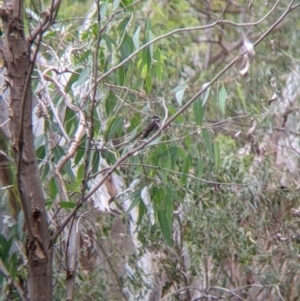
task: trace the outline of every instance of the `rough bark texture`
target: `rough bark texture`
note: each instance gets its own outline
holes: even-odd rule
[[[28,296],[31,301],[48,301],[52,299],[52,256],[50,246],[50,238],[47,223],[47,219],[41,182],[39,176],[33,140],[32,125],[32,95],[30,83],[31,70],[30,53],[30,45],[27,41],[23,29],[22,9],[23,1],[19,0],[12,0],[10,1],[5,1],[0,11],[0,16],[2,20],[4,37],[0,49],[2,53],[7,71],[10,94],[10,107],[11,111],[10,118],[11,146],[15,154],[15,163],[17,167],[17,182],[22,208],[24,212],[26,233],[27,237],[26,249],[28,262]]]

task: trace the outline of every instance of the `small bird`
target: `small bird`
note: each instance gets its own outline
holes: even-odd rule
[[[152,121],[148,124],[142,132],[141,139],[143,139],[147,138],[150,134],[150,133],[159,129],[160,119],[157,115],[153,115],[152,117]]]

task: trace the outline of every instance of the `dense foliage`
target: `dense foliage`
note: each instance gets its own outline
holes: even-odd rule
[[[256,1],[202,1],[123,1],[62,3],[56,21],[43,35],[32,76],[32,88],[35,105],[33,109],[36,156],[43,188],[51,233],[57,233],[53,247],[53,298],[60,301],[65,294],[70,268],[76,275],[72,284],[75,300],[197,300],[202,296],[240,300],[298,300],[300,293],[297,283],[299,277],[298,180],[299,124],[298,119],[298,33],[295,29],[299,23],[299,4],[285,1],[268,1],[266,5]],[[1,200],[3,231],[0,237],[0,280],[3,300],[16,300],[18,296],[13,281],[26,285],[26,266],[24,220],[15,188],[16,181],[2,179],[4,189]],[[32,3],[26,6],[26,32],[39,25],[42,11],[50,4]],[[160,125],[143,140],[143,131],[154,115],[160,116]],[[15,161],[7,143],[1,142],[1,149],[10,162]],[[71,265],[69,255],[78,257],[79,265]],[[14,175],[14,165],[10,163],[10,172]],[[64,228],[65,216],[70,216]],[[9,140],[3,133],[1,140]]]

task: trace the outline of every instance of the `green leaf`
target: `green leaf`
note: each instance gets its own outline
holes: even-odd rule
[[[139,25],[135,33],[134,34],[132,39],[135,47],[135,49],[139,49],[140,45],[139,36],[140,38],[140,27]]]
[[[35,149],[37,149],[41,146],[44,146],[45,144],[45,136],[46,135],[42,134],[37,137],[35,137],[34,142]]]
[[[97,171],[99,171],[100,155],[101,154],[97,151],[95,151],[94,153],[93,151],[92,160],[92,171],[93,173],[97,173]]]
[[[101,4],[100,10],[100,14],[101,18],[105,18],[107,13],[107,5],[105,2]]]
[[[54,158],[54,163],[57,163],[64,155],[64,149],[60,146],[58,145],[54,148],[53,152]]]
[[[176,187],[170,182],[169,181],[166,185],[166,193],[171,196],[173,197],[171,198],[177,200],[175,201],[181,202],[181,199],[180,199],[178,194],[177,191]]]
[[[75,208],[76,204],[77,203],[72,202],[68,202],[62,201],[63,202],[59,202],[60,207],[66,209],[70,209]]]
[[[207,129],[203,129],[202,132],[202,133],[204,140],[205,146],[208,152],[211,159],[214,160],[214,158],[213,154],[211,141],[209,133]]]
[[[149,72],[151,67],[152,57],[151,59],[151,54],[149,48],[147,48],[143,53],[143,58],[145,65],[146,63],[147,69],[146,68],[147,72]]]
[[[128,199],[133,199],[133,200],[128,209],[126,210],[125,215],[126,215],[140,202],[142,202],[141,195],[141,190],[138,190],[131,194],[127,197],[126,198],[126,199],[122,201],[124,201]]]
[[[109,126],[109,127],[107,135],[107,139],[109,139],[114,138],[115,134],[119,132],[120,133],[123,129],[123,119],[125,119],[122,116],[114,118]]]
[[[54,201],[50,199],[46,199],[45,201],[45,205],[48,211],[49,209],[50,211],[50,209],[52,206]]]
[[[68,82],[65,88],[65,92],[67,93],[69,92],[71,87],[73,84],[73,83],[77,81],[79,77],[79,74],[81,74],[82,68],[77,68],[79,69],[76,69],[74,73],[72,73],[71,77],[70,77]]]
[[[156,208],[162,208],[164,207],[165,189],[162,187],[153,187],[151,191],[152,198],[153,202],[156,206]]]
[[[10,276],[14,279],[16,277],[17,273],[17,269],[18,259],[19,259],[16,253],[14,253],[10,256],[9,260],[9,264],[8,269]]]
[[[54,177],[52,177],[49,182],[49,195],[52,200],[54,200],[58,192],[58,188]]]
[[[158,218],[159,222],[162,232],[163,235],[167,243],[171,248],[172,246],[172,236],[171,232],[172,226],[169,221],[167,217],[166,212],[160,209],[158,209]]]
[[[1,234],[0,235],[0,257],[3,262],[4,262],[8,259],[9,255],[9,253],[12,243],[12,238],[8,240]]]
[[[120,7],[121,6],[122,7],[126,7],[132,4],[133,0],[122,0],[121,3]]]
[[[122,66],[118,68],[118,73],[119,83],[117,83],[121,86],[125,85],[124,84],[125,78],[125,68],[126,67]]]
[[[79,146],[75,154],[74,161],[74,166],[75,166],[80,162],[84,155],[85,151],[85,147],[86,135],[84,135],[81,139]]]
[[[186,184],[189,172],[190,166],[190,161],[188,157],[186,155],[185,157],[182,164],[182,168],[181,172],[184,174],[181,176],[181,184],[184,185]]]
[[[172,226],[173,222],[173,200],[171,196],[171,194],[167,194],[166,192],[165,198],[165,202],[166,214],[170,225]]]
[[[155,51],[154,57],[155,61],[155,66],[156,78],[158,82],[162,81],[163,77],[163,71],[164,63],[162,54],[160,50],[160,49],[157,48]]]
[[[103,149],[105,150],[101,150],[101,157],[106,160],[109,165],[113,165],[116,161],[116,157],[111,151],[107,150]]]
[[[186,84],[181,84],[179,85],[172,90],[172,91],[170,92],[175,94],[175,97],[179,106],[182,106],[182,101],[184,94],[188,87],[188,85]]]
[[[203,108],[204,107],[207,101],[210,94],[211,88],[210,86],[205,92],[202,103]]]
[[[152,85],[151,74],[149,73],[147,73],[145,80],[146,90],[148,94],[150,94],[152,90]]]
[[[117,102],[117,98],[114,91],[110,90],[107,97],[105,101],[105,109],[107,116],[110,116],[112,113],[115,107]]]
[[[197,177],[200,178],[202,177],[203,173],[203,160],[201,156],[198,156],[197,165]]]
[[[194,101],[193,106],[194,113],[196,124],[198,125],[202,125],[204,114],[205,108],[202,104],[202,102],[200,98],[198,98]]]
[[[147,208],[142,200],[140,198],[139,207],[139,213],[137,223],[138,226],[141,222],[143,217],[147,211]]]
[[[114,0],[113,5],[113,11],[114,11],[119,7],[120,1],[121,0]]]
[[[78,61],[82,63],[82,62],[86,62],[85,61],[91,54],[91,49],[86,49],[88,50],[84,51],[78,59]]]
[[[148,48],[150,57],[150,60],[152,60],[153,54],[153,44],[154,43],[150,44]],[[148,33],[147,38],[147,42],[151,42],[153,39],[153,35],[151,30],[149,30]]]
[[[36,151],[36,153],[37,159],[41,160],[45,158],[46,154],[46,150],[44,145],[42,146],[40,146]]]
[[[130,20],[130,17],[128,16],[124,18],[118,26],[117,29],[121,34],[123,34]]]
[[[122,60],[124,60],[129,56],[130,56],[133,51],[133,47],[134,47],[132,39],[126,32],[124,35],[124,37],[120,48],[121,56]],[[124,65],[127,66],[132,62],[128,62]]]
[[[86,79],[90,73],[90,67],[88,66],[84,68],[81,72],[77,81],[75,82],[74,87],[78,87],[79,86],[84,82],[85,82]]]
[[[241,86],[237,81],[236,85],[237,91],[239,97],[242,102],[244,109],[246,109],[246,105],[245,98],[244,94],[241,88]]]
[[[214,165],[215,173],[219,172],[218,171],[218,169],[220,165],[220,150],[217,143],[215,141],[213,145],[214,147]]]
[[[65,118],[65,127],[67,134],[71,137],[73,136],[75,131],[76,131],[77,127],[77,118],[75,112],[69,108],[66,109]]]
[[[77,172],[76,179],[81,182],[82,182],[83,178],[84,170],[85,165],[83,164],[81,164],[77,170]]]
[[[68,191],[78,193],[82,192],[81,191],[81,187],[82,181],[80,180],[75,180],[77,181],[72,181],[71,183],[66,186],[68,187],[66,187]]]
[[[175,154],[177,154],[178,148],[177,146],[173,146],[171,147],[170,147],[162,151],[161,153],[157,154],[157,158],[162,159],[164,159],[171,156]]]
[[[220,108],[223,114],[225,114],[225,108],[227,96],[227,92],[224,86],[223,85],[219,91],[219,96],[218,96]]]

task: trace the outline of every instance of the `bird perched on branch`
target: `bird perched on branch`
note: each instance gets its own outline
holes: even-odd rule
[[[160,118],[156,115],[153,115],[152,118],[152,120],[145,128],[141,133],[141,139],[144,139],[148,137],[152,132],[157,130],[158,129],[159,129],[160,122]]]
[[[119,147],[121,147],[133,141],[138,139],[142,140],[146,138],[153,132],[154,132],[160,128],[160,119],[157,115],[153,115],[151,119],[151,121],[143,130],[138,133],[132,138],[128,141],[126,141],[117,145]]]

